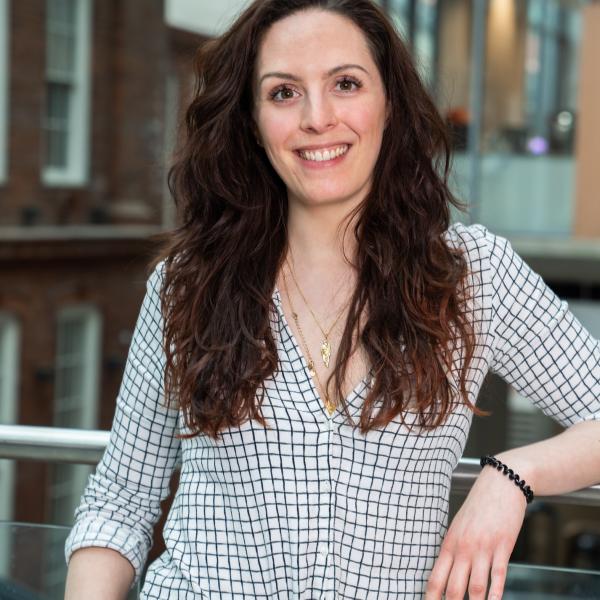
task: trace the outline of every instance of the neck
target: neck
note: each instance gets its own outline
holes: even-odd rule
[[[347,259],[354,263],[356,248],[356,242],[353,229],[358,215],[351,219],[350,213],[354,206],[348,207],[347,203],[334,203],[317,206],[312,206],[296,202],[290,202],[287,227],[288,235],[288,244],[295,263],[303,270],[311,270],[314,274],[323,273],[348,269]]]

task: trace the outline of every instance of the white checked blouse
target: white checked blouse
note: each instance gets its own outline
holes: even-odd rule
[[[218,443],[203,435],[180,442],[174,435],[183,427],[177,411],[163,408],[162,377],[164,362],[161,346],[162,327],[159,307],[160,271],[150,277],[128,357],[108,447],[84,493],[65,549],[67,560],[74,550],[92,545],[115,549],[132,562],[138,578],[142,573],[161,499],[167,495],[170,476],[179,457],[182,464],[179,486],[164,531],[166,551],[148,567],[141,598],[150,599],[392,599],[421,597],[447,526],[451,474],[463,452],[471,421],[471,411],[460,406],[442,426],[430,431],[409,430],[397,420],[364,436],[336,411],[330,417],[319,398],[298,345],[283,314],[278,290],[274,289],[271,322],[278,346],[280,370],[265,383],[264,415],[272,429],[252,422],[226,430]],[[469,283],[474,299],[470,308],[477,335],[476,355],[468,376],[469,397],[474,402],[489,368],[563,425],[600,418],[600,345],[542,280],[519,257],[504,238],[491,234],[484,226],[455,224],[446,232],[449,243],[464,248],[472,271]],[[346,398],[352,415],[357,419],[370,379],[364,378]],[[448,380],[454,385],[461,358],[460,352]]]

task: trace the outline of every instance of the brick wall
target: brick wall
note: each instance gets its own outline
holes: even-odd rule
[[[10,70],[9,108],[8,181],[0,187],[0,225],[17,225],[23,223],[26,213],[36,213],[35,224],[55,225],[88,223],[94,219],[103,219],[113,223],[160,223],[163,188],[163,153],[165,134],[165,80],[173,60],[167,27],[163,20],[163,0],[106,0],[92,2],[93,10],[90,69],[91,85],[91,132],[90,141],[91,173],[87,185],[76,187],[45,187],[40,179],[44,149],[41,122],[45,99],[45,3],[38,0],[21,0],[11,3],[10,44],[9,58]]]
[[[160,230],[165,210],[166,142],[172,134],[167,128],[176,122],[189,95],[191,60],[202,37],[166,27],[163,17],[163,0],[92,0],[90,147],[90,180],[80,188],[45,187],[41,180],[43,154],[41,121],[44,104],[45,38],[45,1],[19,0],[10,3],[9,46],[10,82],[7,180],[0,186],[0,309],[17,316],[22,331],[18,397],[18,423],[34,425],[52,425],[57,316],[62,308],[86,301],[98,309],[102,323],[102,349],[100,365],[99,428],[110,428],[129,343],[144,292],[148,263],[158,247],[149,234]],[[52,467],[40,462],[18,461],[14,519],[27,522],[49,522],[47,488]],[[167,105],[167,79],[181,87],[176,106]],[[34,223],[23,227],[28,214]]]

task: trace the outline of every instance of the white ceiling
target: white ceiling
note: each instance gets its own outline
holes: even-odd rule
[[[249,2],[245,0],[165,0],[165,21],[175,27],[213,36],[222,33],[233,20]]]

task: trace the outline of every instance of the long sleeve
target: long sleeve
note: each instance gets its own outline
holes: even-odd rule
[[[90,477],[75,515],[75,523],[65,545],[66,562],[75,550],[91,546],[111,548],[119,552],[132,563],[138,579],[143,569],[152,540],[153,526],[160,516],[160,502],[168,495],[170,478],[178,456],[179,440],[176,436],[178,410],[165,408],[163,387],[164,355],[162,348],[162,320],[159,295],[161,283],[162,264],[148,278],[145,297],[136,324],[116,404],[116,409],[108,445],[94,474]]]
[[[582,421],[600,419],[600,342],[591,335],[569,309],[568,303],[557,297],[538,274],[533,271],[514,250],[506,239],[492,234],[480,225],[488,245],[493,285],[493,358],[490,368],[524,396],[528,398],[547,415],[566,426]]]

